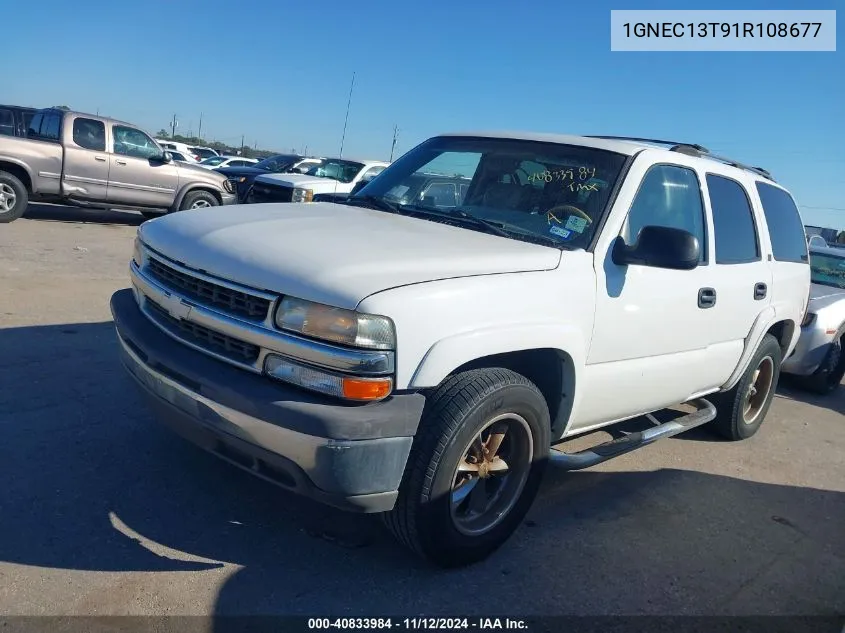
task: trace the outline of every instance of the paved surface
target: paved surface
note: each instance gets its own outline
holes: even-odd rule
[[[783,389],[758,436],[736,445],[716,440],[705,429],[659,443],[584,473],[551,473],[523,528],[491,559],[469,569],[445,572],[427,567],[395,545],[372,517],[346,515],[296,498],[216,460],[155,426],[118,362],[108,307],[110,293],[127,285],[126,267],[140,215],[35,206],[27,218],[0,228],[0,613],[10,614],[430,614],[845,614],[845,392],[826,400]]]

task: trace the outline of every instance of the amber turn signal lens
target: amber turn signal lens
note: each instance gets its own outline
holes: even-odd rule
[[[389,395],[392,389],[392,379],[388,378],[365,380],[354,378],[344,377],[342,383],[343,397],[348,399],[364,401],[380,400]]]

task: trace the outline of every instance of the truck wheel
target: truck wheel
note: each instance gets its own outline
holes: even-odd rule
[[[14,175],[4,171],[0,171],[0,223],[9,223],[23,216],[28,204],[28,193],[26,188],[22,182]]]
[[[195,191],[193,192],[189,192],[183,199],[179,210],[183,210],[204,208],[218,206],[219,202],[215,196],[209,192],[205,191]]]
[[[715,431],[726,438],[734,441],[749,438],[757,432],[768,411],[775,393],[780,373],[782,353],[778,340],[770,334],[766,334],[763,339],[744,374],[734,388],[726,392],[715,395],[712,400],[717,409],[717,416],[712,424]]]
[[[465,372],[448,378],[428,400],[410,456],[394,510],[382,515],[387,526],[399,541],[420,555],[443,567],[455,567],[484,559],[504,542],[516,529],[528,510],[537,492],[547,460],[550,443],[550,416],[545,400],[537,387],[523,376],[505,369],[484,369]]]
[[[805,379],[805,384],[807,388],[822,395],[828,394],[839,388],[845,373],[845,332],[839,331],[837,335],[820,366],[815,373]]]

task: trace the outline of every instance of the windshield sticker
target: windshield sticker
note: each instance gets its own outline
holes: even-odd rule
[[[572,232],[566,229],[556,226],[552,226],[549,231],[551,233],[564,239],[569,239],[572,234]]]
[[[588,222],[585,218],[573,215],[572,215],[567,218],[565,225],[565,229],[573,231],[582,234],[588,223]]]
[[[546,215],[547,215],[547,222],[550,226],[552,224],[552,220],[557,223],[559,224],[563,223],[550,211],[548,211]]]
[[[546,170],[542,172],[537,172],[528,176],[528,182],[542,181],[546,182],[559,181],[564,182],[569,181],[574,183],[577,180],[582,181],[586,181],[594,177],[596,172],[595,167],[589,168],[582,166],[577,168],[569,168],[551,171]]]

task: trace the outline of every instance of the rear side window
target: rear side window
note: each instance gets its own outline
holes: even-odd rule
[[[27,136],[34,139],[52,141],[58,141],[60,132],[61,120],[61,116],[58,112],[47,111],[35,115],[32,120],[28,131]]]
[[[43,117],[43,113],[36,113],[31,120],[27,130],[27,136],[30,138],[37,138],[40,133],[40,128]]]
[[[790,195],[785,191],[777,187],[758,181],[756,185],[761,200],[772,245],[774,260],[802,263],[809,261],[805,234],[802,222],[795,203]]]
[[[760,254],[754,219],[748,196],[744,188],[736,181],[709,173],[706,178],[713,217],[715,242],[715,256],[717,264],[728,264],[745,263],[759,260]]]
[[[105,151],[106,142],[105,137],[105,124],[101,121],[84,118],[76,118],[73,124],[73,142],[77,145],[85,149],[97,151]]]

